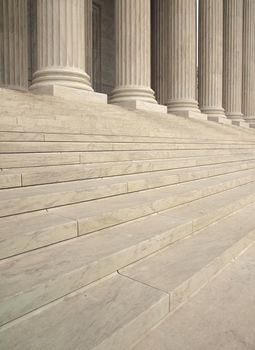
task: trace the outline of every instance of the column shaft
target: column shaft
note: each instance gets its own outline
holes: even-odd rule
[[[89,39],[88,33],[85,34],[85,28],[87,29],[85,18],[85,4],[86,0],[37,0],[37,70],[34,74],[31,89],[35,89],[51,85],[58,85],[92,91],[89,75],[85,71],[85,62],[88,66],[89,62],[87,56],[85,44]]]
[[[169,50],[169,65],[168,88],[168,111],[173,113],[180,111],[199,111],[196,99],[196,0],[173,0],[169,2],[169,42],[168,46]]]
[[[243,26],[243,77],[242,84],[243,82],[242,101],[242,111],[244,115],[244,118],[248,121],[255,118],[255,0],[244,0],[243,17],[244,15]]]
[[[222,107],[222,81],[223,51],[223,0],[200,0],[199,15],[199,23],[200,27],[199,34],[199,104],[202,112],[208,115],[209,119],[215,120],[219,120],[219,117],[224,117],[224,111]]]
[[[134,103],[137,101],[145,103],[156,104],[154,94],[151,88],[151,49],[150,16],[150,0],[115,0],[116,50],[116,85],[110,100],[111,103],[124,104],[126,105]]]
[[[223,105],[227,118],[233,119],[242,120],[241,106],[242,94],[242,47],[243,3],[239,0],[224,0],[224,40],[223,83]]]
[[[168,23],[169,19],[168,10],[169,0],[153,0],[152,3],[152,65],[151,63],[152,71],[152,88],[155,92],[156,100],[161,104],[166,105],[168,95],[167,91],[168,81],[168,71],[167,67],[168,63]]]
[[[85,70],[89,77],[92,77],[92,10],[93,12],[92,5],[92,0],[85,0],[85,5],[84,3],[85,9]]]
[[[26,90],[28,86],[28,71],[27,26],[27,0],[1,0],[0,5],[0,85],[16,89]]]

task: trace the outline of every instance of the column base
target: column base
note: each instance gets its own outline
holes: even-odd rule
[[[236,114],[238,113],[233,113],[229,112],[231,113],[226,113],[226,116],[228,119],[240,121],[244,121],[243,115],[242,113]]]
[[[167,103],[168,113],[176,114],[177,115],[182,115],[179,113],[188,112],[200,113],[200,110],[199,110],[197,101],[193,99],[169,99]]]
[[[77,101],[82,102],[108,103],[107,102],[107,95],[105,94],[99,93],[92,91],[85,90],[69,87],[58,85],[47,85],[35,87],[32,85],[29,89],[30,92],[36,94],[48,95]]]
[[[247,123],[243,120],[232,120],[232,125],[237,126],[243,127],[245,128],[249,128],[249,124]]]
[[[197,111],[189,110],[184,110],[182,111],[177,111],[171,112],[173,111],[168,111],[168,113],[184,117],[193,119],[202,120],[207,120],[207,115],[202,113],[198,110]]]
[[[245,117],[244,120],[246,123],[255,123],[255,116],[248,116],[250,117]]]
[[[134,110],[143,110],[153,112],[163,113],[167,113],[167,107],[163,105],[160,105],[156,103],[152,103],[138,100],[122,101],[116,102],[112,102],[110,99],[110,103],[116,105],[120,106],[127,109]]]
[[[223,115],[224,116],[210,115],[211,114],[207,115],[207,120],[215,122],[222,124],[228,125],[232,125],[232,121],[228,119]]]
[[[211,121],[216,122],[227,125],[232,125],[232,121],[226,118],[225,113],[224,115],[224,110],[223,108],[211,107],[207,107],[205,108],[201,108],[201,112],[207,114],[207,120]]]

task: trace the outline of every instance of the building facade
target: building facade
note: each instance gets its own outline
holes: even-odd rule
[[[108,94],[108,102],[134,108],[144,108],[164,112],[167,106],[168,112],[181,115],[204,114],[212,120],[218,121],[228,118],[238,125],[242,121],[255,121],[255,0],[71,0],[0,0],[0,86],[46,94],[80,94],[86,98],[105,102]]]

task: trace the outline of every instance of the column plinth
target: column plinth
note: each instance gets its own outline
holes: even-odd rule
[[[122,105],[126,107],[158,110],[164,112],[167,108],[158,105],[151,87],[151,44],[150,21],[150,0],[119,0],[115,2],[115,17],[116,39],[116,84],[109,99],[110,103]]]
[[[182,114],[186,112],[194,112],[199,113],[198,104],[196,100],[196,0],[173,0],[169,2],[169,30],[168,35],[169,39],[168,48],[169,48],[168,55],[168,100],[167,104],[169,113]]]
[[[19,0],[18,2],[14,0],[1,0],[0,5],[0,81],[0,85],[9,88],[20,90],[27,90],[28,86],[28,57],[27,50],[28,52],[27,43],[27,0]]]
[[[223,57],[223,0],[200,0],[199,13],[199,23],[200,27],[199,34],[199,105],[202,113],[207,114],[209,120],[220,121],[226,119],[222,105],[222,79]]]
[[[242,113],[243,111],[245,121],[249,122],[251,121],[255,122],[255,57],[255,0],[244,0],[243,5],[243,16],[244,20],[243,25],[243,62],[242,97]]]
[[[231,119],[233,123],[239,125],[239,122],[243,122],[243,115],[241,111],[242,91],[242,40],[243,18],[243,3],[239,0],[224,0],[224,40],[223,81],[223,105],[227,118]]]

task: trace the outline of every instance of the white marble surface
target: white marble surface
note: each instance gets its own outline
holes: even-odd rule
[[[86,289],[82,289],[55,302],[37,312],[32,313],[22,318],[17,322],[12,323],[0,330],[0,345],[3,349],[14,350],[22,349],[45,350],[59,349],[92,350],[126,350],[131,344],[133,340],[137,340],[168,313],[169,307],[169,299],[167,294],[121,276],[115,274]]]
[[[192,294],[206,283],[230,261],[234,257],[253,242],[255,238],[255,223],[253,219],[253,213],[255,205],[252,204],[247,207],[243,207],[238,211],[229,216],[222,219],[211,226],[207,227],[191,238],[179,242],[151,256],[120,270],[120,273],[133,279],[141,282],[163,291],[168,292],[170,296],[170,312],[187,300]]]
[[[255,247],[253,244],[242,256],[235,260],[219,275],[181,309],[169,317],[158,327],[148,335],[132,349],[135,350],[167,350],[171,349],[188,350],[192,347],[197,350],[202,350],[206,349],[211,350],[219,349],[226,350],[232,349],[245,350],[254,348],[255,340],[254,326],[255,318],[255,301],[254,294],[255,272],[254,265]]]
[[[19,254],[64,240],[77,237],[77,225],[76,221],[64,218],[45,212],[36,212],[34,213],[30,213],[3,218],[0,219],[0,234],[1,238],[0,243],[0,259]]]

